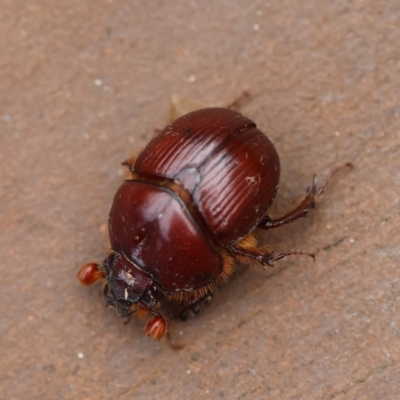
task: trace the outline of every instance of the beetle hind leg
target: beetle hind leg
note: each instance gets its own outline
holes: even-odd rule
[[[315,207],[315,202],[323,193],[325,188],[333,176],[344,168],[348,167],[352,168],[354,166],[350,163],[346,163],[346,164],[336,168],[325,178],[321,186],[317,187],[317,182],[316,175],[314,175],[311,187],[307,188],[306,195],[300,203],[291,210],[285,214],[281,217],[273,220],[267,215],[263,218],[257,227],[266,230],[271,229],[285,225],[294,221],[302,217],[307,216],[309,210]]]
[[[256,249],[246,249],[238,247],[232,247],[231,249],[232,253],[247,261],[247,259],[256,261],[264,266],[268,266],[272,267],[274,266],[274,262],[279,260],[287,256],[294,255],[307,255],[313,258],[315,262],[315,255],[311,253],[301,250],[293,250],[281,253],[275,255],[273,251],[268,252],[263,252]]]

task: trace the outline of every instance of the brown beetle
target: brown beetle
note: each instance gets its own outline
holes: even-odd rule
[[[185,320],[190,310],[197,313],[202,303],[207,303],[217,289],[233,272],[237,261],[255,260],[265,266],[272,266],[275,261],[292,254],[306,254],[314,258],[313,254],[301,251],[291,251],[275,255],[258,249],[254,233],[255,229],[271,229],[291,222],[305,215],[322,193],[328,179],[318,189],[315,178],[304,199],[292,210],[280,218],[273,220],[266,215],[277,193],[280,173],[279,156],[272,142],[258,129],[253,121],[230,109],[218,108],[206,108],[184,115],[168,126],[148,144],[135,161],[126,161],[132,175],[117,190],[109,217],[109,233],[112,251],[102,264],[89,263],[81,268],[78,277],[82,284],[89,285],[101,278],[106,278],[104,292],[106,303],[115,307],[121,316],[129,317],[135,313],[141,318],[149,320],[145,334],[159,340],[166,334],[167,324],[158,309],[162,300],[180,303],[182,307],[180,317]]]

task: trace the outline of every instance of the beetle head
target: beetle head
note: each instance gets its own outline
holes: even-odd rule
[[[111,305],[115,307],[120,315],[124,317],[130,317],[136,310],[135,306],[139,301],[151,307],[156,305],[156,300],[152,294],[153,281],[150,276],[142,271],[122,253],[111,253],[109,257],[104,261],[102,267],[106,276],[107,282],[104,288],[104,294],[107,305]]]

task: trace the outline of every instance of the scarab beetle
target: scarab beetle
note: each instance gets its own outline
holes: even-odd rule
[[[218,288],[233,273],[236,263],[254,260],[265,266],[272,266],[275,261],[292,254],[313,254],[295,250],[277,254],[260,250],[254,234],[256,229],[271,229],[291,222],[305,215],[322,193],[328,179],[318,188],[315,176],[311,187],[302,201],[293,209],[278,219],[271,219],[267,214],[277,192],[280,174],[280,162],[278,154],[271,140],[258,129],[253,121],[230,109],[218,108],[205,108],[182,116],[159,133],[144,149],[136,159],[125,162],[131,175],[117,190],[109,216],[109,234],[112,251],[102,264],[88,263],[80,269],[78,277],[82,284],[89,285],[101,278],[105,278],[104,295],[107,304],[115,307],[121,316],[130,317],[136,313],[139,318],[147,319],[146,334],[159,341],[166,333],[167,323],[158,308],[163,301],[178,303],[182,305],[180,316],[184,320],[190,311],[197,313],[201,304],[208,302]]]

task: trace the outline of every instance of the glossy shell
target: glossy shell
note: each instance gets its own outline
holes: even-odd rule
[[[209,283],[221,272],[222,262],[219,256],[210,245],[202,231],[184,203],[175,193],[164,187],[145,182],[132,180],[124,182],[117,192],[115,196],[109,219],[109,231],[112,250],[123,254],[141,270],[147,272],[165,292],[170,293],[195,290]],[[125,263],[124,268],[119,271],[119,275],[129,273],[134,281],[136,278],[135,266],[130,266]]]
[[[192,196],[205,220],[210,232],[218,243],[222,246],[232,245],[252,231],[258,224],[267,211],[274,199],[278,187],[280,172],[279,156],[272,142],[258,129],[253,121],[232,110],[220,108],[210,108],[196,111],[185,115],[168,126],[149,143],[138,157],[133,167],[133,171],[166,177],[181,183]]]

